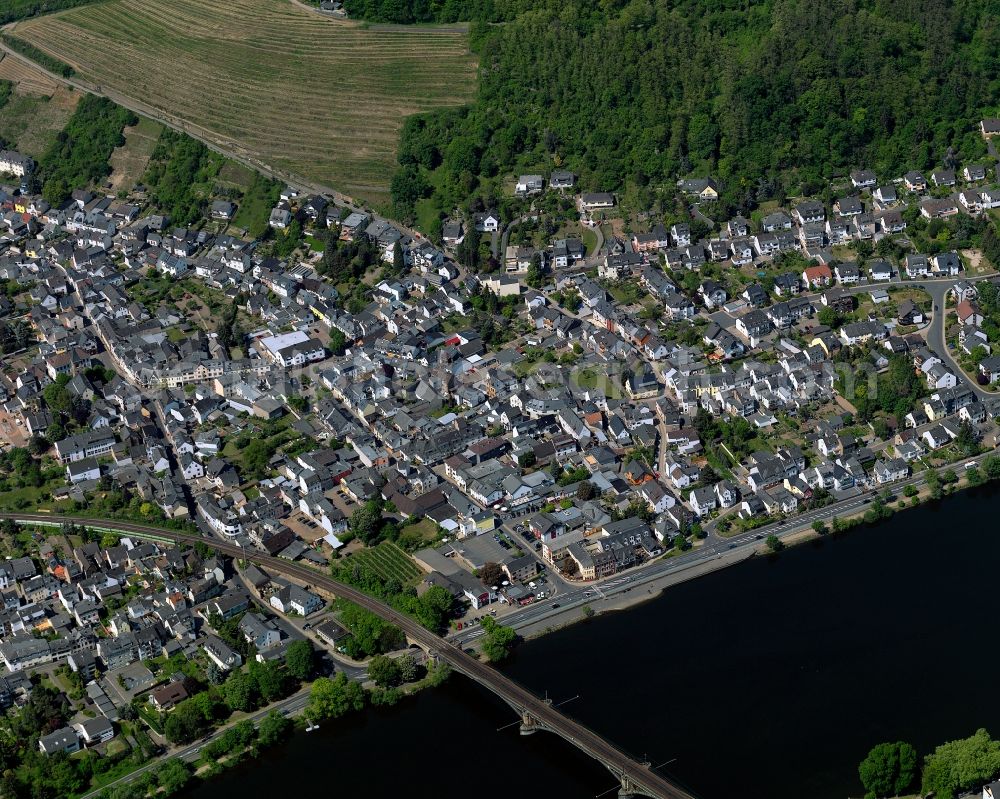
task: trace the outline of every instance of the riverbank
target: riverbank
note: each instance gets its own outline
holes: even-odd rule
[[[942,741],[965,736],[996,719],[1000,700],[989,693],[990,665],[969,657],[1000,603],[978,587],[980,566],[1000,554],[1000,548],[987,521],[1000,489],[993,484],[953,493],[946,501],[922,503],[915,514],[897,514],[852,535],[798,531],[795,544],[779,555],[750,559],[716,579],[692,580],[625,614],[600,618],[533,640],[517,651],[507,671],[532,688],[560,696],[581,694],[571,711],[582,722],[607,733],[616,742],[657,762],[677,758],[668,774],[703,796],[715,796],[738,781],[749,796],[788,799],[808,793],[822,799],[862,795],[855,768],[871,746],[885,740],[911,740],[922,756]],[[641,712],[628,711],[615,691],[611,697],[595,688],[626,674],[651,688],[642,692]],[[578,676],[545,663],[581,663]],[[781,750],[781,767],[765,765]]]
[[[659,598],[671,587],[706,576],[722,569],[741,563],[757,554],[756,550],[749,552],[732,552],[725,555],[720,554],[710,560],[693,564],[685,570],[664,575],[644,577],[641,571],[627,578],[631,586],[620,593],[601,597],[599,585],[592,586],[593,598],[586,604],[576,607],[556,610],[552,617],[544,617],[525,626],[516,628],[522,640],[530,640],[596,617],[630,610]]]
[[[992,484],[922,505],[916,514],[898,514],[860,534],[818,536],[812,531],[777,557],[751,557],[716,578],[690,579],[657,596],[632,600],[630,613],[606,613],[526,641],[501,668],[511,677],[557,703],[576,697],[565,710],[625,749],[663,766],[664,772],[706,798],[720,795],[737,783],[748,799],[841,799],[862,794],[856,766],[874,744],[889,740],[910,740],[922,757],[943,741],[965,737],[1000,716],[1000,698],[992,690],[992,659],[976,655],[1000,608],[1000,599],[982,585],[982,565],[1000,557],[1000,542],[988,525],[1000,488]],[[372,796],[395,796],[422,779],[440,799],[462,799],[468,794],[467,774],[496,773],[497,763],[516,763],[517,779],[529,781],[535,791],[562,797],[594,796],[614,784],[605,770],[553,735],[519,736],[508,706],[469,681],[457,676],[433,691],[423,691],[391,708],[372,707],[305,734],[190,790],[190,799],[206,799],[233,791],[246,799],[266,799],[295,779],[303,790],[337,790]],[[431,730],[461,740],[435,759],[440,780],[427,777],[428,749],[419,745]]]
[[[729,537],[718,537],[697,542],[691,556],[703,549],[707,558],[668,572],[662,570],[675,555],[671,552],[630,573],[623,573],[596,583],[567,583],[569,590],[556,595],[553,602],[533,606],[498,617],[499,622],[513,627],[523,639],[529,640],[603,614],[634,608],[659,596],[668,588],[739,563],[751,556],[774,553],[767,543],[768,536],[777,536],[783,549],[805,544],[834,533],[841,533],[863,524],[875,525],[894,515],[990,482],[983,469],[963,469],[964,464],[997,457],[993,452],[963,460],[955,464],[917,473],[903,481],[885,486],[880,494],[870,494],[820,509],[829,517],[816,529],[817,511],[808,512],[804,518],[791,517],[777,525],[769,525]],[[450,635],[452,640],[474,648],[479,632]],[[928,485],[929,474],[940,475],[955,471],[955,480],[950,482],[940,480],[937,489]],[[838,514],[837,510],[843,503],[849,506]]]

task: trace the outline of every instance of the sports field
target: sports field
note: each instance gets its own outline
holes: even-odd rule
[[[401,126],[406,115],[468,101],[474,89],[476,62],[468,50],[467,35],[459,29],[381,26],[369,30],[357,23],[333,20],[285,0],[114,0],[17,23],[13,33],[75,67],[80,78],[140,101],[210,133],[214,141],[275,167],[332,187],[354,197],[378,203],[386,200]]]

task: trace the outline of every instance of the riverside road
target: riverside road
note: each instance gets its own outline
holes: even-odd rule
[[[177,532],[156,527],[114,520],[67,516],[55,517],[44,514],[0,514],[0,518],[11,519],[20,523],[50,524],[64,522],[110,530],[142,537],[189,544],[203,543],[222,553],[251,562],[353,602],[399,627],[412,642],[501,698],[521,715],[523,732],[532,732],[537,729],[553,732],[605,766],[621,784],[620,796],[642,795],[658,799],[693,799],[693,795],[656,773],[648,764],[637,761],[588,728],[570,718],[505,675],[466,652],[461,646],[444,639],[387,605],[344,583],[306,566],[246,549],[232,542]]]
[[[655,584],[656,591],[672,584],[695,578],[746,559],[760,549],[764,539],[773,534],[782,540],[808,529],[816,521],[829,522],[832,518],[849,516],[865,510],[876,494],[870,493],[852,496],[826,506],[728,538],[712,533],[702,545],[674,558],[655,560],[629,574],[621,573],[601,582],[582,584],[568,583],[569,588],[561,590],[553,600],[532,604],[502,617],[502,622],[520,631],[545,625],[556,627],[579,615],[580,608],[587,606],[600,610],[603,606],[613,606],[625,598],[621,595]],[[898,493],[910,485],[918,488],[926,483],[926,472],[919,472],[904,479],[882,487]],[[468,645],[483,634],[482,629],[474,627],[451,635],[449,639],[461,645]],[[939,474],[951,469],[960,471],[968,464],[977,463],[981,455],[936,469]]]

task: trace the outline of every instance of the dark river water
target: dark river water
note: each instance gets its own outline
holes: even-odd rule
[[[863,794],[855,768],[872,744],[885,740],[909,740],[921,752],[983,726],[1000,735],[1000,694],[994,690],[997,670],[990,643],[1000,608],[993,570],[1000,561],[997,488],[983,488],[897,515],[886,523],[751,561],[669,590],[664,596],[628,611],[596,618],[522,646],[506,670],[519,681],[557,700],[580,695],[564,709],[630,752],[656,763],[671,761],[661,770],[705,799],[721,799],[735,792],[753,799],[842,799]],[[506,706],[457,675],[446,684],[385,711],[371,711],[313,733],[299,734],[287,745],[190,792],[198,799],[239,794],[243,799],[273,799],[288,790],[331,791],[347,796],[395,797],[410,794],[448,799],[489,798],[514,790],[550,797],[593,797],[615,785],[607,772],[550,733],[521,738],[515,728],[496,730],[515,719]]]

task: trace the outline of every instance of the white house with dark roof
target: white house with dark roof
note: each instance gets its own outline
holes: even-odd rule
[[[38,742],[39,750],[45,754],[50,755],[56,752],[66,753],[67,754],[79,751],[80,747],[80,741],[78,733],[71,727],[67,726],[59,729],[47,735],[41,737]]]

